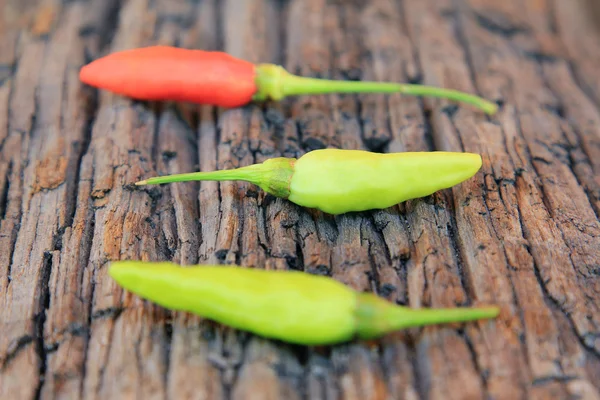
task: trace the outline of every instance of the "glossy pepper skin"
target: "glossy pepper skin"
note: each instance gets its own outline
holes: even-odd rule
[[[328,80],[296,76],[291,74],[280,66],[269,64],[253,64],[222,52],[194,50],[163,46],[153,46],[116,52],[96,60],[83,67],[80,72],[80,80],[87,84],[133,98],[145,100],[168,100],[183,101],[227,107],[238,107],[253,101],[273,100],[278,101],[288,96],[314,94],[337,93],[401,93],[409,95],[445,98],[474,105],[488,114],[494,114],[497,110],[497,104],[482,99],[477,96],[454,90],[411,84],[376,82]]]
[[[273,158],[262,163],[230,170],[191,173],[151,178],[135,183],[139,186],[143,185],[198,180],[243,180],[257,185],[267,192],[275,196],[285,198],[298,205],[310,208],[315,208],[333,215],[345,213],[387,208],[404,201],[430,195],[437,191],[451,187],[472,177],[481,167],[482,159],[478,154],[454,152],[411,152],[382,154],[358,150],[323,149],[309,152],[298,159],[288,158]]]
[[[354,338],[373,339],[397,330],[434,324],[471,321],[496,317],[500,310],[496,307],[438,309],[414,309],[398,306],[371,293],[357,292],[331,278],[293,271],[270,271],[229,266],[204,266],[182,267],[169,263],[153,263],[134,261],[122,261],[110,264],[109,274],[123,288],[157,304],[170,309],[190,312],[202,317],[265,337],[303,345],[326,345],[346,342]]]
[[[236,107],[249,103],[257,90],[254,64],[233,57],[226,53],[184,49],[165,46],[154,46],[144,48],[121,51],[103,57],[83,67],[80,72],[80,80],[89,85],[102,88],[121,95],[144,100],[166,100],[183,101],[202,104],[211,104],[226,107]]]

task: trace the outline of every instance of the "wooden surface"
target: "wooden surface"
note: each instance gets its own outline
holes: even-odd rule
[[[0,398],[173,399],[418,399],[599,399],[600,395],[600,72],[600,35],[592,0],[374,0],[370,1],[170,0],[0,0]],[[171,313],[124,292],[107,276],[107,262],[121,258],[196,263],[226,263],[327,274],[360,290],[371,290],[402,304],[433,307],[495,303],[503,307],[499,320],[398,332],[375,342],[309,349],[265,340],[182,313]],[[254,62],[276,62],[299,74],[339,78],[420,82],[478,93],[504,105],[493,119],[467,106],[395,95],[333,95],[293,98],[280,103],[226,110],[180,104],[139,103],[80,85],[77,72],[83,64],[108,52],[157,43],[225,51]],[[474,178],[450,190],[385,210],[333,217],[299,207],[242,183],[189,183],[136,189],[131,182],[154,175],[241,166],[279,155],[294,156],[322,147],[362,148],[377,151],[442,150],[479,152],[484,166]]]

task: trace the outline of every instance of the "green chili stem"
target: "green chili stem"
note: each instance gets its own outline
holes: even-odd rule
[[[358,303],[356,315],[356,331],[359,337],[367,339],[377,337],[390,332],[412,327],[420,327],[430,325],[473,321],[481,319],[488,319],[497,317],[500,311],[499,307],[459,308],[437,309],[415,309],[396,305],[370,293],[361,293],[358,297]]]
[[[135,185],[140,186],[152,184],[160,184],[177,182],[196,181],[244,181],[257,185],[267,192],[277,197],[288,198],[290,194],[290,181],[294,171],[294,167],[295,159],[289,158],[279,157],[266,160],[265,162],[242,167],[234,169],[203,172],[186,173],[149,178],[135,183]]]
[[[392,83],[384,82],[331,80],[296,76],[290,73],[281,67],[270,64],[262,64],[257,67],[258,72],[257,79],[258,92],[255,96],[255,100],[264,100],[268,98],[275,100],[280,100],[286,96],[295,95],[322,94],[331,93],[400,93],[408,95],[443,98],[473,105],[490,115],[496,114],[498,108],[497,104],[486,100],[478,96],[455,90],[415,84]]]
[[[296,79],[289,79],[285,81],[284,92],[287,95],[318,94],[331,93],[399,93],[408,95],[444,98],[474,105],[488,114],[493,115],[497,110],[497,104],[485,100],[477,96],[455,90],[414,84],[388,83],[382,82],[348,81],[341,81],[318,79],[302,77],[293,77]]]
[[[239,180],[253,183],[257,183],[257,177],[255,165],[235,169],[204,172],[200,172],[177,174],[165,176],[152,177],[135,183],[138,186],[169,183],[192,181],[224,181]]]
[[[499,312],[498,307],[490,307],[468,308],[464,308],[418,309],[405,309],[400,311],[395,309],[396,312],[390,312],[390,324],[394,330],[410,327],[415,327],[447,323],[467,322],[482,319],[487,319],[496,317]]]

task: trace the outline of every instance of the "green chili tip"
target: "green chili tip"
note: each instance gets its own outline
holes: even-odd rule
[[[486,100],[478,96],[455,90],[415,84],[409,84],[381,82],[332,80],[302,77],[291,74],[281,66],[270,64],[261,64],[256,67],[257,72],[256,79],[257,92],[253,95],[253,100],[262,101],[269,99],[278,101],[288,96],[301,95],[335,93],[400,93],[408,95],[442,98],[470,104],[480,109],[489,115],[494,115],[498,109],[497,104]]]

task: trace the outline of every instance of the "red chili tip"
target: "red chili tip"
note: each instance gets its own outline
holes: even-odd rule
[[[255,65],[222,52],[214,52],[199,50],[193,50],[164,46],[154,46],[113,53],[92,62],[80,69],[80,79],[83,83],[136,99],[147,100],[164,100],[181,101],[227,107],[237,107],[249,103],[257,90],[255,79]]]

